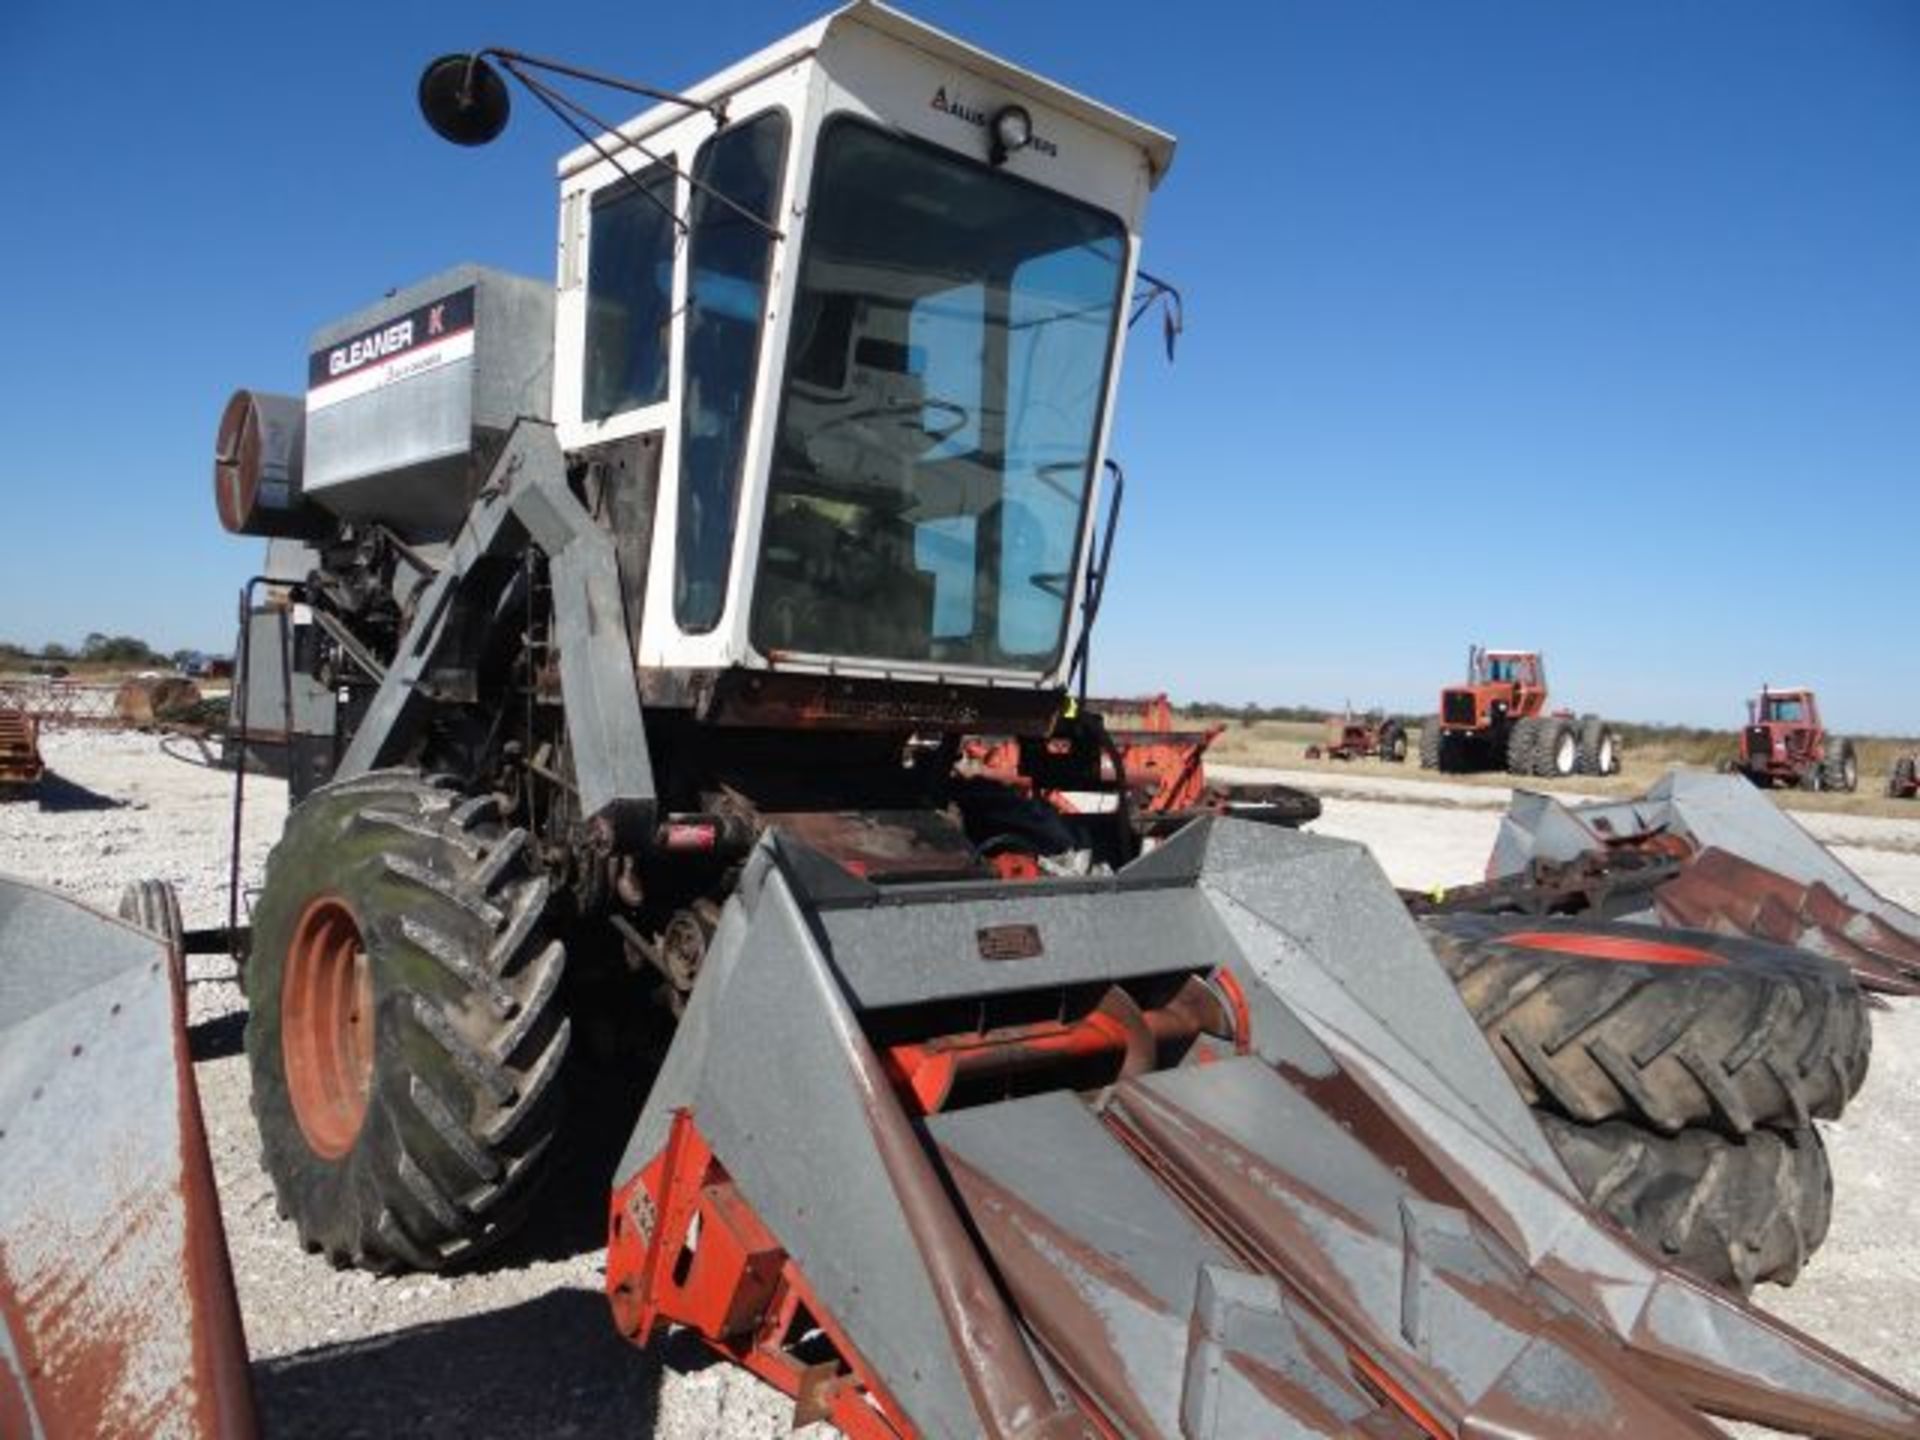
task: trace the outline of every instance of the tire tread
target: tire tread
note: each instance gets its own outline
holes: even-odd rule
[[[1544,1132],[1587,1201],[1629,1235],[1699,1278],[1747,1293],[1758,1283],[1791,1284],[1826,1236],[1831,1219],[1832,1173],[1816,1130],[1758,1131],[1743,1140],[1692,1127],[1664,1137],[1622,1119],[1587,1126],[1545,1113],[1539,1117]]]
[[[1590,1125],[1625,1117],[1666,1135],[1691,1126],[1715,1129],[1739,1138],[1762,1128],[1800,1130],[1812,1119],[1837,1119],[1866,1076],[1872,1044],[1870,1015],[1861,992],[1841,967],[1802,952],[1752,941],[1607,923],[1518,921],[1500,916],[1429,917],[1422,927],[1474,1018],[1526,1101]],[[1719,950],[1729,961],[1711,968],[1618,962],[1560,950],[1505,945],[1501,936],[1519,929],[1537,932],[1557,925],[1569,934],[1662,934]]]
[[[255,913],[256,957],[250,965],[247,1043],[264,1166],[273,1181],[277,1205],[332,1263],[374,1270],[443,1269],[479,1256],[517,1228],[549,1170],[564,1106],[562,1079],[572,1036],[565,1005],[566,949],[544,929],[550,882],[532,871],[525,831],[501,828],[495,797],[466,798],[450,785],[392,769],[317,788],[296,810],[268,862],[266,887]],[[291,1110],[279,1047],[278,991],[284,953],[260,956],[286,944],[292,921],[313,894],[336,891],[354,908],[375,963],[375,1060],[366,1121],[348,1154],[330,1161],[309,1151]]]

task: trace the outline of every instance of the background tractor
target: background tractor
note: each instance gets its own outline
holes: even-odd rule
[[[1324,722],[1324,740],[1305,748],[1305,758],[1344,760],[1375,758],[1394,763],[1404,762],[1408,752],[1407,731],[1400,721],[1377,710],[1359,716],[1349,709],[1339,715],[1328,715]]]
[[[1740,736],[1739,753],[1729,766],[1760,786],[1790,785],[1809,790],[1856,791],[1858,783],[1858,762],[1853,741],[1830,733],[1823,724],[1815,691],[1802,687],[1775,688],[1764,684],[1759,695],[1748,701],[1748,721]]]
[[[1420,756],[1421,767],[1454,773],[1501,768],[1511,774],[1555,778],[1577,774],[1603,776],[1618,773],[1621,764],[1620,745],[1614,729],[1597,715],[1547,710],[1548,690],[1544,658],[1539,652],[1470,647],[1465,682],[1442,690],[1439,710],[1421,727]]]

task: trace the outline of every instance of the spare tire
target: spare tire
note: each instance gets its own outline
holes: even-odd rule
[[[1537,1118],[1573,1180],[1595,1209],[1651,1251],[1704,1280],[1746,1292],[1761,1281],[1790,1285],[1829,1231],[1833,1176],[1816,1130],[1758,1131],[1742,1141],[1695,1128],[1664,1137],[1620,1119],[1589,1127],[1542,1113]]]
[[[1805,1129],[1814,1118],[1835,1119],[1865,1078],[1871,1051],[1870,1019],[1863,994],[1845,968],[1802,950],[1753,940],[1633,924],[1469,915],[1423,917],[1420,924],[1500,1061],[1528,1103],[1587,1124],[1628,1117],[1667,1135],[1695,1126],[1744,1137],[1758,1128]]]

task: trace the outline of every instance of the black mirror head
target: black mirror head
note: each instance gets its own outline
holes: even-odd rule
[[[435,133],[451,143],[471,147],[490,143],[504,130],[510,114],[509,90],[497,70],[479,55],[453,54],[434,59],[423,72],[418,87],[418,101],[422,114]]]

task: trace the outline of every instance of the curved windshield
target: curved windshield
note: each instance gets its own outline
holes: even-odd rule
[[[1126,233],[1115,217],[946,152],[844,118],[830,123],[820,144],[795,308],[753,616],[752,639],[764,653],[792,652],[1030,670],[1051,668],[1063,642],[1125,267]]]

